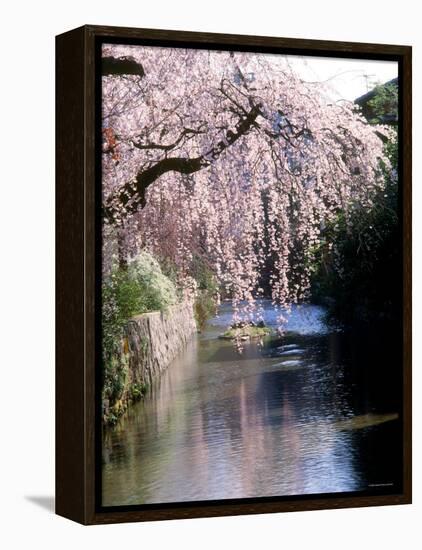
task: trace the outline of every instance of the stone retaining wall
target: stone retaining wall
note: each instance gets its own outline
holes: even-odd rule
[[[110,399],[103,399],[103,423],[108,424],[114,424],[132,402],[142,397],[155,378],[162,373],[182,350],[197,331],[192,303],[184,303],[169,307],[165,312],[150,312],[131,318],[127,324],[126,335],[122,342],[120,354],[115,358],[116,374],[122,380],[119,394]]]
[[[153,312],[140,315],[133,318],[129,321],[128,326],[129,368],[133,381],[151,384],[153,379],[164,371],[197,331],[192,304],[186,303],[170,307],[166,312]]]

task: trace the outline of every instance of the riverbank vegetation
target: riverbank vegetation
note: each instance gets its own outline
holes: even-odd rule
[[[131,379],[129,366],[130,354],[128,334],[128,323],[132,317],[146,313],[158,311],[165,312],[170,307],[186,300],[185,286],[179,284],[176,270],[167,261],[162,264],[148,252],[142,251],[128,262],[124,267],[115,262],[109,274],[103,277],[102,292],[102,334],[103,380],[102,388],[103,416],[105,424],[114,424],[130,403],[143,397],[147,391],[148,385],[146,381],[137,382]],[[192,299],[195,318],[198,328],[202,327],[208,317],[216,313],[216,282],[209,270],[198,262],[196,274],[198,280],[193,282],[194,293],[187,299]]]
[[[129,347],[127,333],[127,323],[132,316],[153,311],[162,311],[177,302],[177,291],[172,281],[163,274],[157,261],[148,253],[144,251],[137,256],[125,267],[121,267],[115,264],[108,276],[103,277],[102,292],[102,334],[103,380],[102,388],[103,418],[106,423],[113,424],[124,411],[130,402],[139,399],[146,393],[147,387],[146,381],[136,382],[130,379],[129,362]]]
[[[362,107],[370,123],[375,124],[382,120],[392,121],[392,127],[388,139],[384,139],[384,153],[389,162],[387,170],[384,163],[379,164],[385,185],[374,194],[371,208],[364,209],[352,204],[350,209],[341,211],[324,228],[321,240],[316,249],[312,281],[312,298],[314,302],[323,302],[328,308],[329,319],[336,323],[340,322],[347,326],[393,324],[400,318],[401,290],[401,252],[398,184],[397,180],[398,160],[398,147],[397,132],[394,125],[398,118],[398,105],[397,84],[388,83],[384,86],[378,84]]]

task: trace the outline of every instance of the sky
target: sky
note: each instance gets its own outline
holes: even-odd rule
[[[352,101],[369,91],[378,83],[383,83],[398,76],[398,62],[353,59],[331,58],[324,57],[286,56],[290,67],[306,82],[324,82],[329,85],[331,98],[336,101],[343,99]]]

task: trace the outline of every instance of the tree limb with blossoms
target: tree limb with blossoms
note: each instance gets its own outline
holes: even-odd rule
[[[293,302],[305,300],[308,295],[314,250],[325,236],[323,228],[341,212],[347,218],[358,209],[372,209],[374,196],[384,185],[384,175],[390,164],[384,154],[382,136],[389,136],[386,127],[369,125],[353,104],[343,102],[333,103],[323,85],[303,83],[281,55],[138,46],[103,45],[103,204],[105,269],[110,265],[117,246],[119,255],[129,258],[141,249],[147,249],[159,258],[171,261],[177,267],[181,281],[191,276],[194,259],[201,256],[213,272],[225,294],[233,300],[236,320],[254,320],[260,313],[257,298],[266,294],[265,281],[273,302],[284,307]]]

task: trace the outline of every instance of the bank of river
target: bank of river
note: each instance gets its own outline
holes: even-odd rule
[[[104,506],[154,503],[374,490],[378,487],[398,487],[400,466],[399,412],[400,402],[393,396],[397,381],[390,376],[394,366],[384,363],[395,354],[373,353],[378,342],[329,330],[324,323],[322,310],[316,306],[295,307],[290,316],[286,336],[245,343],[243,353],[239,355],[232,343],[218,338],[231,319],[230,305],[224,304],[218,317],[209,321],[205,331],[193,340],[153,385],[148,396],[129,410],[116,427],[104,431],[102,489]],[[268,304],[264,304],[266,323],[275,326],[277,315]],[[380,367],[384,375],[380,381]]]

